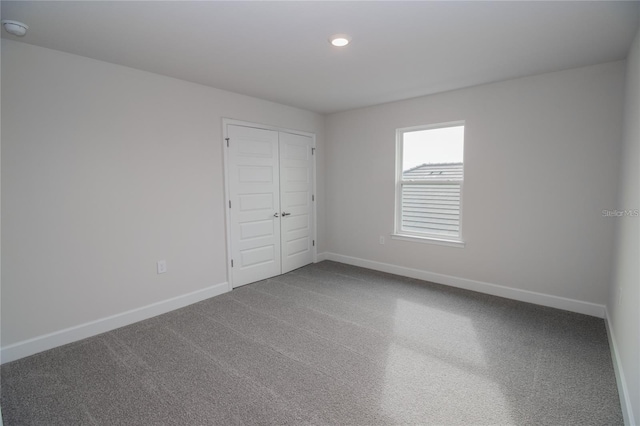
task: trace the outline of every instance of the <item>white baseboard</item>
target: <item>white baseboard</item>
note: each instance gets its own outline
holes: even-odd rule
[[[66,344],[106,332],[143,320],[184,307],[189,305],[230,291],[228,283],[224,282],[206,288],[124,312],[33,338],[12,344],[0,349],[0,357],[1,363],[9,362]]]
[[[478,281],[441,274],[374,261],[332,253],[324,253],[325,259],[375,270],[451,286],[520,301],[569,311],[601,318],[605,317],[605,306],[577,300],[519,289]]]
[[[623,368],[619,354],[614,332],[611,327],[611,323],[608,311],[605,309],[605,322],[613,364],[623,416],[625,425],[630,426],[636,425],[632,408],[631,400],[629,395]]]
[[[326,260],[327,260],[327,253],[325,252],[321,253],[318,253],[316,256],[316,263],[319,262]]]

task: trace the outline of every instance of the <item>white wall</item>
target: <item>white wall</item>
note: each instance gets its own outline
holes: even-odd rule
[[[327,158],[326,163],[326,209],[328,258],[347,256],[528,291],[597,304],[603,315],[610,281],[614,221],[602,217],[601,210],[614,207],[622,123],[624,62],[615,62],[513,80],[329,115],[326,121]],[[465,140],[465,175],[463,221],[464,249],[388,239],[394,223],[395,128],[466,119]],[[378,243],[380,234],[388,237],[385,246]]]
[[[640,268],[638,260],[640,256],[639,244],[640,234],[640,217],[623,216],[610,219],[616,223],[616,238],[613,283],[608,304],[609,322],[620,363],[621,379],[618,384],[625,383],[628,398],[625,402],[632,417],[627,419],[627,424],[635,424],[640,421]],[[621,161],[619,195],[615,207],[619,210],[640,209],[640,94],[640,30],[635,38],[627,60],[624,123],[624,138]]]
[[[318,155],[318,205],[324,200],[322,173],[324,118],[318,114],[145,72],[3,39],[2,43],[2,347],[227,282],[223,184],[222,117],[232,118],[317,133]],[[168,273],[157,276],[155,261],[167,260]],[[323,211],[319,209],[318,235],[324,234]],[[322,236],[318,241],[320,250],[325,250]]]

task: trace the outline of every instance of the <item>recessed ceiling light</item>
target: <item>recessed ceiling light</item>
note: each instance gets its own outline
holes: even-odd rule
[[[21,37],[25,35],[29,27],[25,24],[21,22],[12,20],[2,20],[1,22],[6,31],[11,34],[17,36]]]
[[[348,45],[351,40],[351,39],[348,35],[344,34],[334,34],[336,35],[332,35],[329,39],[329,42],[334,46],[339,47],[343,47],[347,45]]]

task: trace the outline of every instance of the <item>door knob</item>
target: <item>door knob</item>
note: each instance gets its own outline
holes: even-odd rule
[[[282,216],[284,217],[292,214],[290,213],[282,212]]]
[[[278,218],[279,216],[277,211],[274,215],[274,217]]]

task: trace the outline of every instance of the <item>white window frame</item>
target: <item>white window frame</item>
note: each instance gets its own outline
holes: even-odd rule
[[[463,161],[463,177],[460,183],[460,201],[459,224],[459,232],[457,237],[445,236],[437,234],[421,233],[402,230],[402,197],[403,175],[403,138],[405,133],[413,132],[417,131],[438,129],[450,127],[465,126],[465,121],[451,121],[453,122],[437,123],[428,125],[400,128],[396,130],[396,174],[395,197],[395,221],[394,232],[391,236],[392,239],[414,242],[434,244],[457,247],[464,247],[465,243],[463,239],[463,211],[464,189],[464,158]],[[431,180],[428,184],[449,183],[452,181],[444,181],[440,182]],[[416,184],[415,179],[411,183]],[[463,142],[463,151],[464,149],[464,140]]]

